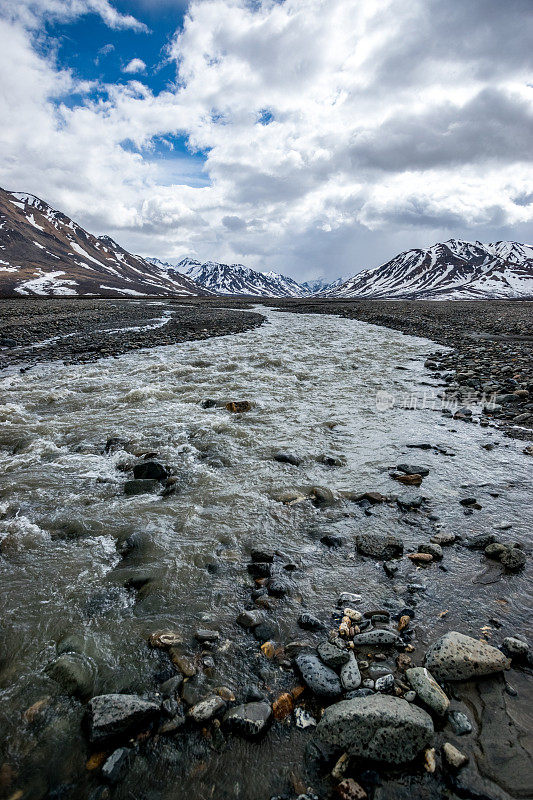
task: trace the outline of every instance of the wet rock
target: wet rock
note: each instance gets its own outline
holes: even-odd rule
[[[108,438],[105,445],[104,450],[105,453],[111,453],[126,449],[128,441],[122,438],[117,436],[113,436]]]
[[[526,555],[519,547],[509,547],[500,560],[505,569],[511,572],[519,571],[526,565]]]
[[[109,694],[94,697],[89,701],[88,706],[89,737],[92,742],[100,742],[112,737],[129,735],[149,723],[159,714],[160,708],[158,704],[143,699],[135,695]]]
[[[290,580],[281,575],[273,575],[268,582],[268,593],[274,597],[283,597],[291,594],[291,585]]]
[[[319,644],[317,650],[319,656],[323,663],[332,668],[337,668],[341,667],[349,661],[350,657],[350,651],[341,648],[330,642],[326,641]]]
[[[168,471],[163,465],[158,462],[148,460],[150,461],[144,461],[134,466],[133,471],[134,479],[143,480],[149,480],[164,481],[168,476]]]
[[[294,708],[294,701],[292,695],[286,692],[280,695],[272,704],[272,710],[274,718],[281,721],[291,714]]]
[[[484,555],[488,558],[500,561],[503,556],[507,550],[507,546],[502,543],[498,542],[494,542],[488,545],[484,550]]]
[[[189,711],[189,716],[196,722],[204,722],[212,718],[223,711],[227,707],[225,702],[219,695],[212,695],[194,705]]]
[[[456,535],[452,533],[441,532],[436,534],[435,534],[430,538],[430,542],[434,543],[440,546],[445,546],[453,544],[456,540]]]
[[[318,486],[313,486],[309,492],[309,496],[313,503],[318,507],[326,507],[334,505],[336,501],[334,494],[330,489]]]
[[[478,510],[481,509],[481,505],[478,502],[476,498],[471,497],[467,497],[459,500],[460,505],[467,508],[474,508]]]
[[[368,796],[366,792],[361,785],[357,783],[354,779],[350,778],[341,781],[337,786],[335,790],[335,796],[339,798],[339,800],[365,800]]]
[[[383,567],[388,577],[393,577],[397,573],[399,569],[398,565],[391,561],[387,561],[383,563]]]
[[[390,535],[368,533],[366,534],[360,534],[356,536],[356,544],[358,552],[364,555],[373,557],[379,559],[388,560],[403,555],[403,542],[397,537]]]
[[[408,474],[395,472],[391,473],[391,477],[404,485],[417,487],[421,485],[422,481],[422,476],[419,474]]]
[[[126,496],[133,496],[146,493],[153,493],[159,489],[159,483],[157,480],[147,479],[136,479],[127,481],[124,485],[124,492]]]
[[[430,542],[419,545],[418,550],[419,553],[431,555],[433,559],[438,561],[442,560],[443,556],[443,552],[441,547],[439,544]]]
[[[337,601],[337,607],[346,607],[351,606],[360,602],[362,598],[362,595],[346,592],[342,592]]]
[[[465,543],[465,544],[469,549],[484,550],[487,546],[496,542],[496,536],[490,532],[485,534],[480,534],[469,538]]]
[[[361,684],[361,676],[358,664],[354,654],[350,652],[348,662],[341,667],[340,674],[340,681],[345,690],[349,691],[358,689]]]
[[[435,642],[428,650],[425,657],[425,665],[437,680],[460,680],[492,674],[509,668],[511,662],[499,650],[484,642],[479,641],[458,632],[450,631]]]
[[[452,728],[457,735],[464,735],[469,734],[473,731],[472,725],[465,713],[458,711],[450,711],[448,715],[448,719]]]
[[[166,649],[178,645],[182,642],[182,635],[177,631],[166,629],[164,630],[159,630],[152,633],[149,637],[149,643],[151,647]]]
[[[264,621],[265,617],[262,611],[255,610],[248,610],[241,612],[237,618],[237,623],[242,627],[247,629],[251,629],[256,627]]]
[[[366,687],[362,686],[362,687],[355,690],[352,690],[346,693],[346,699],[352,699],[360,697],[367,697],[372,695],[375,693],[373,688]]]
[[[272,563],[266,562],[255,561],[247,565],[247,572],[255,578],[267,578],[272,575],[273,567]]]
[[[203,642],[210,643],[218,641],[220,638],[220,634],[218,631],[206,629],[198,629],[195,633],[195,637],[198,641]]]
[[[253,628],[253,633],[255,638],[259,641],[263,643],[276,638],[278,632],[276,628],[273,624],[267,622],[263,622]]]
[[[161,709],[163,714],[170,718],[174,718],[178,714],[179,708],[179,704],[174,698],[168,697],[162,702]]]
[[[354,646],[383,645],[388,646],[400,644],[402,641],[398,634],[393,631],[385,630],[374,630],[361,633],[354,638]]]
[[[511,656],[524,656],[528,654],[529,650],[529,646],[528,642],[515,637],[506,637],[502,643],[503,650]]]
[[[230,730],[245,736],[254,738],[260,735],[265,729],[271,717],[271,708],[269,704],[265,702],[251,702],[233,708],[227,712],[224,718],[224,723]]]
[[[395,684],[394,677],[390,672],[378,678],[375,682],[375,691],[383,694],[387,694],[393,691]]]
[[[438,715],[443,716],[447,713],[450,703],[449,699],[428,670],[423,667],[413,667],[406,670],[406,677],[411,687],[415,690],[422,702]]]
[[[339,678],[335,672],[321,661],[315,653],[301,653],[295,660],[299,670],[305,683],[313,693],[319,697],[334,698],[342,693],[342,687]]]
[[[184,677],[191,677],[196,674],[197,670],[192,657],[176,648],[171,648],[169,652],[172,662],[180,671]]]
[[[243,413],[251,410],[252,406],[249,401],[232,401],[225,404],[225,409],[233,413]]]
[[[337,548],[342,546],[346,542],[342,536],[332,534],[328,534],[321,537],[320,542],[325,545],[332,548]]]
[[[396,466],[396,469],[403,473],[407,475],[420,475],[421,477],[425,477],[429,474],[430,470],[428,468],[416,465],[412,465],[403,463]]]
[[[159,727],[158,732],[163,735],[172,735],[182,728],[185,724],[186,720],[184,716],[178,714],[172,718],[166,721]]]
[[[445,743],[442,748],[444,759],[447,765],[454,770],[458,770],[465,766],[468,762],[469,758],[450,743]]]
[[[114,784],[120,781],[124,776],[128,768],[130,760],[133,752],[128,748],[122,747],[114,751],[107,759],[104,763],[102,769],[102,777],[110,783]]]
[[[51,664],[47,668],[48,673],[68,694],[83,698],[88,697],[93,693],[96,681],[97,673],[97,669],[96,665],[92,660],[83,654],[71,652],[67,652],[62,654]]]
[[[393,763],[403,763],[411,760],[432,741],[434,731],[431,717],[425,712],[402,699],[379,694],[368,697],[342,701],[331,706],[326,709],[317,727],[316,735],[323,741],[347,752],[351,755]]]
[[[346,463],[344,458],[330,454],[321,454],[317,459],[318,462],[331,467],[338,467],[342,466]]]
[[[278,451],[273,456],[274,460],[280,463],[291,464],[289,465],[298,466],[302,463],[302,459],[298,456],[292,453],[284,451]]]
[[[250,557],[252,562],[263,563],[272,563],[274,560],[274,554],[272,551],[268,551],[256,548],[252,549]]]
[[[306,630],[310,630],[314,631],[323,629],[324,625],[322,623],[318,618],[311,614],[304,612],[299,616],[298,621],[298,625],[302,628]]]

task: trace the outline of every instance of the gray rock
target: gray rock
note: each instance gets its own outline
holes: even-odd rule
[[[492,674],[509,668],[511,662],[497,648],[458,632],[452,631],[447,633],[435,642],[428,650],[425,657],[425,664],[437,680],[462,680]]]
[[[124,492],[126,496],[132,496],[147,493],[154,493],[159,487],[159,483],[157,480],[149,479],[134,479],[126,482],[124,486]]]
[[[432,555],[434,560],[442,560],[443,556],[442,548],[439,544],[430,542],[421,544],[418,548],[418,552]]]
[[[160,713],[160,706],[156,703],[145,700],[135,695],[108,694],[93,697],[88,704],[89,737],[92,742],[100,742],[111,737],[128,735],[154,719]]]
[[[445,761],[449,767],[455,770],[459,770],[469,762],[469,758],[450,743],[445,743],[442,748]]]
[[[318,724],[316,734],[323,741],[351,755],[393,763],[402,763],[410,761],[423,749],[431,743],[434,731],[431,717],[424,711],[400,698],[377,694],[370,697],[342,701],[327,708]]]
[[[89,697],[94,690],[97,674],[97,669],[95,663],[89,658],[79,653],[71,652],[66,652],[61,655],[51,664],[47,668],[48,673],[68,694],[82,698]]]
[[[306,630],[320,630],[324,627],[322,623],[318,618],[311,614],[304,612],[299,616],[298,621],[298,625],[302,628]]]
[[[324,664],[315,653],[301,653],[295,660],[304,681],[314,694],[320,697],[330,698],[334,698],[342,693],[342,687],[338,676],[332,669]]]
[[[400,557],[403,553],[403,544],[402,540],[394,536],[381,534],[368,533],[364,534],[360,534],[356,536],[356,544],[358,552],[364,555],[387,561],[396,557]]]
[[[386,646],[395,645],[402,641],[399,635],[393,631],[387,630],[371,630],[373,631],[364,632],[355,636],[354,641],[354,646],[382,645]]]
[[[360,594],[356,594],[347,592],[342,592],[337,601],[337,607],[343,607],[341,608],[349,607],[362,601],[362,597]]]
[[[218,714],[225,709],[226,705],[225,701],[220,697],[216,695],[213,695],[201,701],[195,705],[189,710],[189,714],[192,719],[197,722],[207,721]]]
[[[348,662],[341,667],[340,674],[340,681],[345,690],[349,691],[358,689],[361,684],[361,676],[358,664],[354,655],[351,651],[350,653]]]
[[[416,692],[413,690],[411,690],[404,693],[404,699],[408,702],[413,702],[416,698]]]
[[[117,783],[124,775],[128,766],[132,752],[129,748],[122,747],[114,751],[107,759],[104,763],[102,769],[102,777],[110,783]]]
[[[280,463],[284,463],[296,466],[300,465],[303,459],[292,453],[284,451],[278,451],[273,455],[274,460]]]
[[[366,697],[370,696],[374,694],[374,690],[370,688],[366,687],[362,687],[360,688],[346,693],[346,699],[353,699],[359,697]]]
[[[133,470],[134,478],[135,479],[163,481],[168,477],[168,471],[159,463],[155,461],[144,461],[134,466]]]
[[[403,463],[396,466],[396,469],[408,475],[418,474],[425,478],[429,474],[430,470],[425,467],[417,465],[412,465]]]
[[[448,715],[448,719],[454,732],[458,735],[465,735],[471,733],[473,729],[469,719],[465,713],[458,711],[450,711]]]
[[[233,708],[225,714],[224,721],[227,727],[231,730],[246,736],[253,738],[260,735],[267,725],[271,716],[271,709],[270,704],[263,702],[251,702]]]
[[[335,668],[341,667],[349,661],[350,657],[350,651],[341,648],[332,643],[326,641],[319,644],[317,651],[319,656],[323,663],[330,667]]]
[[[159,686],[159,690],[164,697],[171,697],[176,694],[179,689],[183,683],[183,674],[176,674]]]
[[[515,637],[506,637],[503,641],[502,645],[505,650],[509,655],[514,656],[521,656],[526,655],[529,651],[529,645],[527,642]]]
[[[437,544],[442,547],[443,546],[451,545],[455,542],[457,537],[454,533],[440,532],[433,535],[430,539],[431,542]]]
[[[518,571],[523,568],[526,562],[526,555],[519,547],[509,547],[502,557],[501,562],[506,569],[511,572]]]
[[[405,674],[408,681],[411,686],[417,693],[422,702],[437,714],[443,716],[447,713],[450,703],[449,699],[428,670],[424,667],[413,667],[406,670]]]
[[[198,641],[203,642],[213,642],[218,641],[220,637],[220,633],[218,631],[207,629],[198,629],[195,633],[195,637]]]
[[[247,610],[242,612],[241,612],[237,618],[237,623],[243,627],[248,629],[256,627],[264,621],[265,617],[261,611],[257,610]]]
[[[390,693],[393,690],[395,685],[394,676],[389,673],[378,678],[375,682],[375,691],[384,694]]]

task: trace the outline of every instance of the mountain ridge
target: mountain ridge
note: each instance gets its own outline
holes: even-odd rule
[[[437,300],[478,299],[533,298],[533,246],[511,241],[502,241],[486,244],[451,238],[445,242],[439,242],[426,249],[417,248],[405,251],[385,263],[358,273],[339,286],[317,293],[321,297],[376,299],[433,299]]]

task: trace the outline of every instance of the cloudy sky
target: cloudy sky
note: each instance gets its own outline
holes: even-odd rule
[[[276,269],[299,279],[348,275],[385,261],[401,250],[456,236],[484,241],[511,238],[527,242],[533,240],[532,97],[531,44],[533,32],[531,0],[215,0],[4,0],[0,6],[0,186],[35,193],[95,233],[108,233],[132,251],[173,260],[185,255],[247,264],[261,270]]]

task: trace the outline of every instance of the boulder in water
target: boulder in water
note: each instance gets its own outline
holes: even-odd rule
[[[455,631],[451,631],[445,634],[430,647],[425,656],[425,664],[437,680],[447,680],[452,681],[469,679],[499,672],[509,668],[510,660],[501,651],[485,642],[480,641]]]

